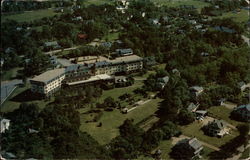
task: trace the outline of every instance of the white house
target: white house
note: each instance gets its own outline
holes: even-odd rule
[[[8,119],[3,119],[5,118],[1,119],[1,128],[0,133],[4,133],[5,131],[9,129],[10,124],[10,120]]]

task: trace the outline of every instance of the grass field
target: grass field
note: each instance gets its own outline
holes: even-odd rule
[[[158,148],[162,151],[161,158],[164,159],[169,160],[170,158],[169,154],[171,151],[172,146],[173,148],[172,141],[173,140],[163,140],[162,142],[161,140],[159,147]]]
[[[103,40],[112,41],[117,40],[119,37],[119,32],[113,32],[115,33],[110,33],[102,38]]]
[[[196,0],[151,0],[151,1],[156,3],[160,5],[165,5],[171,7],[177,7],[181,5],[192,5],[198,9],[200,12],[201,8],[202,8],[206,6],[208,6],[211,4],[202,1]]]
[[[18,73],[18,71],[23,69],[24,68],[16,67],[18,68],[14,68],[7,71],[3,71],[5,72],[1,75],[1,81],[5,81],[13,79],[15,79]]]
[[[106,3],[110,3],[109,4],[113,1],[111,0],[85,0],[84,3],[86,5],[101,5]]]
[[[143,86],[143,81],[135,81],[135,83],[131,86],[119,88],[116,88],[109,90],[104,91],[102,96],[98,99],[99,102],[103,102],[104,99],[108,97],[111,97],[115,99],[118,99],[118,97],[126,93],[131,94],[132,94],[134,90]]]
[[[207,143],[213,145],[217,147],[219,147],[228,142],[232,139],[239,135],[238,131],[230,130],[230,134],[223,137],[222,138],[212,137],[205,135],[203,131],[201,130],[202,124],[201,122],[196,121],[186,126],[182,126],[181,128],[184,135],[191,137],[195,137],[194,136],[198,139]]]
[[[229,118],[232,111],[232,110],[227,108],[224,106],[220,106],[216,107],[216,106],[214,107],[210,107],[208,110],[208,112],[212,114],[212,116],[218,119],[222,119],[231,124],[235,126],[240,125],[238,124],[243,124],[243,122],[239,122],[231,119]]]
[[[249,14],[247,10],[242,10],[238,13],[229,12],[223,13],[223,14],[222,16],[212,17],[215,18],[231,18],[237,22],[247,22],[249,19]]]
[[[81,130],[87,132],[91,135],[101,144],[105,144],[109,143],[112,138],[114,138],[119,135],[119,132],[118,127],[123,124],[124,120],[129,119],[134,119],[135,124],[139,122],[149,116],[155,113],[157,110],[159,103],[163,100],[159,99],[153,99],[153,100],[145,104],[126,114],[122,114],[119,110],[115,109],[114,111],[110,112],[104,112],[102,116],[98,122],[93,122],[87,123],[84,121],[89,120],[90,116],[90,115],[85,114],[81,114],[81,124],[82,124],[80,128]],[[97,126],[101,121],[102,125],[101,127],[97,127]]]
[[[29,11],[22,13],[15,14],[9,15],[1,15],[1,23],[7,20],[7,19],[14,20],[18,22],[32,21],[35,20],[40,19],[46,17],[51,17],[60,13],[56,13],[51,9],[42,9],[44,10]]]
[[[249,147],[241,154],[243,155],[239,158],[242,159],[246,159],[250,157],[250,147]]]

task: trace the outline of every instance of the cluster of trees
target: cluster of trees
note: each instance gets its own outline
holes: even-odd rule
[[[245,0],[229,1],[221,1],[213,0],[211,1],[207,1],[212,4],[210,5],[212,6],[207,6],[203,8],[202,7],[201,13],[205,15],[213,16],[217,16],[222,14],[224,12],[232,11],[238,9],[242,7],[244,7],[248,6],[248,4]]]
[[[36,1],[4,1],[2,5],[2,12],[17,12],[24,11],[35,10],[42,9],[51,8],[52,6],[53,1],[42,1],[44,2]]]
[[[178,136],[181,133],[178,128],[175,124],[169,121],[166,121],[163,125],[161,129],[153,129],[146,132],[145,132],[140,128],[137,126],[133,124],[133,120],[126,119],[123,124],[119,127],[120,135],[112,140],[110,144],[111,157],[117,159],[134,159],[138,157],[138,156],[142,154],[146,155],[150,155],[151,150],[155,148],[159,145],[160,141],[164,139],[169,139],[174,136]]]
[[[98,98],[102,95],[102,89],[97,86],[96,87],[92,86],[82,86],[84,87],[79,87],[72,90],[72,88],[65,88],[60,90],[55,96],[55,104],[62,104],[60,105],[70,104],[76,108],[78,109],[79,108],[85,107],[85,105],[92,105],[94,100]]]
[[[91,136],[86,133],[84,133],[79,130],[80,124],[80,117],[78,112],[70,105],[58,105],[54,104],[46,107],[41,111],[36,104],[21,104],[18,109],[10,113],[6,114],[6,117],[11,120],[11,124],[10,129],[3,134],[1,138],[1,145],[2,149],[13,153],[20,159],[32,158],[43,159],[50,159],[73,158],[81,157],[85,159],[88,158],[98,158],[105,159],[108,157],[107,153],[104,148],[99,145]]]
[[[226,159],[232,157],[234,155],[239,153],[239,152],[238,148],[242,146],[245,148],[247,146],[249,138],[249,125],[245,124],[243,125],[241,125],[237,126],[238,129],[240,133],[240,135],[236,137],[220,147],[220,151],[216,151],[209,154],[211,155],[209,155],[211,159]]]

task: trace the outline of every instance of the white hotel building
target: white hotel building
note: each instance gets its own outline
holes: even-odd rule
[[[34,77],[31,81],[30,79],[31,87],[31,91],[35,93],[38,93],[43,95],[48,96],[52,94],[56,91],[61,88],[62,81],[65,79],[65,68],[59,68],[61,69],[56,69],[48,71],[43,73],[38,76]]]

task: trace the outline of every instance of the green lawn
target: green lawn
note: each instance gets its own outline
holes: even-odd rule
[[[249,147],[241,154],[243,155],[239,158],[242,159],[246,159],[250,157],[250,147]]]
[[[46,17],[51,17],[60,13],[56,13],[52,10],[54,9],[44,9],[42,10],[38,10],[32,11],[21,13],[9,15],[1,15],[1,20],[2,18],[1,22],[3,22],[7,20],[7,19],[14,20],[18,22],[32,21],[35,20],[40,19]]]
[[[231,119],[229,118],[232,111],[232,110],[227,108],[224,106],[217,106],[213,107],[210,107],[208,110],[209,113],[211,113],[211,116],[216,118],[218,119],[222,119],[231,124],[235,126],[240,125],[238,124],[243,124],[243,122],[239,122]]]
[[[102,116],[98,122],[96,122],[85,123],[86,120],[88,120],[92,119],[94,115],[91,116],[87,114],[81,114],[81,125],[80,129],[87,132],[95,138],[100,144],[104,144],[109,143],[111,139],[119,135],[119,132],[118,127],[127,119],[134,119],[135,124],[139,122],[149,116],[155,113],[157,110],[159,103],[163,100],[159,99],[153,99],[153,100],[139,107],[132,111],[127,114],[122,114],[119,110],[115,109],[114,111],[110,112],[104,112]],[[102,121],[102,125],[101,127],[97,127],[98,123]],[[81,113],[81,108],[80,111]]]
[[[130,94],[134,94],[133,93],[134,90],[143,86],[143,81],[135,81],[135,83],[131,86],[119,88],[116,88],[109,90],[104,91],[102,95],[98,100],[98,102],[103,102],[104,99],[108,97],[111,97],[115,99],[118,99],[118,97],[126,93]]]
[[[172,146],[173,148],[172,141],[173,140],[165,140],[161,141],[159,146],[158,149],[160,149],[162,151],[161,158],[164,159],[169,160],[170,158],[169,154],[171,151]]]
[[[209,154],[215,150],[213,150],[205,146],[203,146],[203,150],[202,155],[201,155],[203,160],[209,160],[210,158],[209,159]]]
[[[119,32],[113,32],[115,33],[110,33],[102,38],[104,40],[110,41],[114,41],[118,39],[119,37]]]
[[[109,0],[86,0],[84,1],[85,5],[101,5],[107,3],[109,4],[113,1]]]
[[[200,140],[212,145],[219,147],[228,142],[232,139],[239,135],[238,131],[230,130],[230,134],[223,137],[222,138],[212,137],[205,135],[203,131],[201,130],[202,124],[201,122],[196,121],[186,126],[182,126],[181,128],[184,135],[191,137],[195,137]]]
[[[18,71],[23,69],[24,68],[17,67],[12,69],[11,69],[7,71],[3,71],[3,74],[1,76],[1,81],[7,81],[8,80],[15,79],[18,73]]]
[[[177,7],[181,5],[192,5],[198,9],[200,12],[201,8],[202,8],[206,6],[208,6],[211,4],[198,0],[151,0],[151,1],[156,3],[160,5],[165,5],[171,7]]]
[[[1,106],[1,112],[10,112],[20,107],[21,102],[13,101],[12,98],[14,98],[16,96],[21,94],[25,91],[31,87],[28,85],[24,87],[17,87],[15,90],[10,96]],[[53,96],[50,101],[41,100],[37,100],[23,101],[26,103],[36,103],[40,108],[44,108],[46,105],[54,100]]]
[[[237,22],[247,22],[249,19],[249,14],[247,10],[242,10],[238,13],[229,12],[223,13],[223,14],[222,16],[212,17],[215,18],[230,18],[236,21]]]

